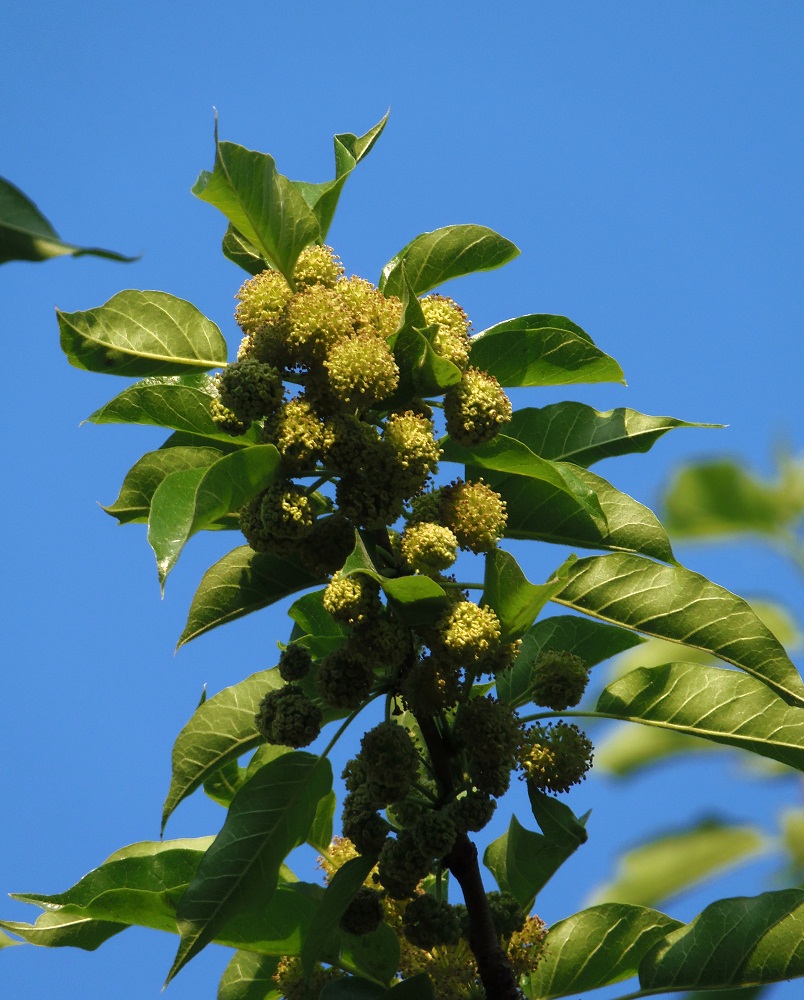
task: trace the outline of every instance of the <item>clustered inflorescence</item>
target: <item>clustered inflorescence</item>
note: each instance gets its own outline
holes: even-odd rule
[[[563,723],[525,727],[508,703],[476,692],[476,683],[512,668],[522,643],[508,638],[494,609],[474,603],[448,573],[461,551],[482,555],[496,548],[506,529],[507,507],[500,494],[480,479],[433,484],[441,451],[435,435],[434,408],[442,407],[447,432],[458,445],[471,448],[491,442],[511,417],[511,403],[495,377],[471,365],[470,323],[464,311],[449,298],[433,294],[419,301],[425,325],[418,333],[455,374],[446,388],[418,396],[405,351],[395,355],[396,338],[410,321],[401,301],[360,278],[346,278],[339,260],[328,247],[313,246],[301,254],[290,283],[276,270],[265,270],[239,290],[236,317],[244,335],[237,359],[217,377],[210,415],[224,432],[275,446],[280,457],[275,480],[242,507],[239,524],[252,550],[296,563],[326,583],[321,605],[344,635],[317,658],[299,641],[281,653],[278,672],[284,684],[267,692],[256,716],[257,729],[268,742],[300,749],[315,741],[325,718],[355,712],[374,694],[385,694],[390,710],[386,720],[368,731],[346,769],[342,827],[351,851],[377,858],[376,870],[342,917],[341,930],[354,936],[369,933],[385,918],[404,939],[402,974],[427,970],[443,997],[481,996],[468,944],[465,912],[424,889],[427,878],[442,871],[459,838],[485,827],[516,769],[539,791],[561,792],[582,779],[591,762],[591,743],[578,728]],[[570,653],[547,650],[536,663],[533,701],[559,713],[579,702],[589,677],[585,664]],[[532,966],[544,926],[499,893],[489,901],[494,922],[512,963],[523,972]],[[429,614],[411,623],[380,587],[384,580],[427,576],[441,588]],[[299,963],[288,958],[277,972],[277,982],[289,997],[298,985]],[[348,560],[358,538],[371,560]],[[434,763],[433,740],[437,741],[440,764]]]

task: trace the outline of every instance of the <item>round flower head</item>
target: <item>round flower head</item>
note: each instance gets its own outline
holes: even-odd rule
[[[384,912],[381,896],[377,891],[366,886],[362,886],[349,904],[339,923],[340,930],[345,933],[360,936],[370,933],[377,929],[383,918]]]
[[[364,409],[378,400],[384,399],[394,393],[399,381],[399,370],[390,349],[384,340],[371,333],[361,332],[347,339],[339,341],[331,348],[324,363],[328,373],[327,384],[329,394],[346,407]]]
[[[309,672],[312,665],[312,655],[307,647],[297,642],[291,642],[280,654],[278,667],[280,675],[286,682],[293,682],[302,680]]]
[[[319,735],[323,718],[323,713],[296,684],[288,684],[283,687],[268,692],[261,702],[255,721],[258,730],[269,743],[299,748],[309,745]]]
[[[433,344],[436,353],[450,361],[463,371],[467,367],[471,344],[469,334],[470,323],[464,310],[450,298],[438,295],[430,295],[421,300],[422,309],[428,324],[438,324],[438,329],[434,337]]]
[[[356,654],[360,656],[373,668],[377,668],[387,673],[400,670],[410,661],[414,653],[411,631],[391,613],[386,608],[380,613],[354,625],[350,643]]]
[[[568,791],[571,786],[581,782],[591,766],[593,757],[593,745],[586,735],[574,724],[559,722],[548,726],[535,725],[527,730],[518,755],[518,762],[524,771],[528,783],[542,791],[556,793]]]
[[[545,924],[538,916],[530,916],[525,919],[522,929],[513,933],[508,945],[508,959],[517,978],[534,971],[542,955],[542,948],[547,929]]]
[[[496,808],[496,801],[488,794],[479,790],[470,790],[466,794],[450,803],[447,810],[457,830],[464,833],[480,831],[489,823]]]
[[[378,862],[378,873],[380,882],[391,899],[405,899],[414,896],[418,885],[429,873],[432,859],[418,849],[410,831],[402,829],[395,839],[389,837],[383,845]]]
[[[527,914],[511,893],[494,891],[486,894],[488,901],[495,930],[500,938],[509,938],[515,933],[520,931],[524,928]]]
[[[275,324],[292,294],[291,290],[285,279],[278,270],[268,269],[248,280],[242,285],[236,296],[239,302],[235,312],[235,319],[245,334],[250,337]]]
[[[406,938],[415,946],[429,951],[440,945],[456,944],[461,936],[461,928],[460,921],[454,907],[448,903],[426,893],[419,894],[406,906],[402,919],[402,925]]]
[[[469,367],[464,373],[460,382],[445,393],[444,403],[447,431],[457,444],[469,447],[480,445],[493,439],[504,424],[511,419],[512,409],[510,401],[496,378],[481,370]]]
[[[297,544],[295,555],[299,562],[315,577],[327,577],[341,567],[354,547],[354,528],[341,514],[336,514],[318,518],[309,534]]]
[[[350,315],[355,331],[366,330],[377,334],[384,341],[397,330],[401,316],[401,301],[395,296],[386,297],[373,285],[367,280],[355,276],[337,282],[335,290],[340,300]]]
[[[217,378],[217,384],[221,403],[243,421],[252,421],[271,416],[279,409],[283,399],[284,390],[280,373],[273,366],[252,360],[236,361],[227,366]]]
[[[281,325],[290,359],[294,366],[307,367],[321,362],[332,347],[339,341],[347,338],[353,332],[350,318],[340,302],[334,289],[329,289],[322,285],[313,285],[294,296],[288,303],[282,316]]]
[[[359,759],[363,765],[365,780],[364,787],[373,800],[385,806],[405,798],[418,774],[419,758],[415,745],[406,729],[394,722],[388,721],[379,724],[362,737]]]
[[[488,551],[495,548],[503,534],[507,523],[506,503],[499,494],[482,481],[464,482],[459,479],[440,490],[440,522],[448,526],[454,533],[461,548],[477,553]]]
[[[213,423],[222,431],[233,436],[239,436],[246,433],[251,425],[251,421],[242,420],[231,410],[224,406],[222,402],[217,397],[210,400],[210,413]]]
[[[298,290],[314,285],[322,285],[328,288],[333,288],[335,284],[344,273],[344,269],[338,257],[330,247],[325,245],[312,245],[301,252],[293,271],[293,280]]]
[[[422,522],[407,526],[401,538],[401,551],[404,561],[411,570],[426,575],[436,574],[454,564],[457,554],[458,542],[456,537],[449,528],[435,523]]]
[[[402,695],[409,709],[415,714],[429,716],[452,708],[457,704],[460,693],[460,671],[448,658],[429,656],[413,667],[407,674],[402,685]]]
[[[515,712],[511,707],[492,698],[476,697],[460,707],[455,722],[455,737],[464,748],[468,757],[470,777],[477,788],[497,797],[507,790],[510,780],[510,773],[515,765],[515,755],[520,743],[521,734],[519,722]]]
[[[321,420],[309,400],[304,395],[300,395],[282,405],[273,418],[266,423],[263,433],[263,441],[275,444],[282,458],[282,468],[292,475],[300,475],[315,467],[334,441],[334,434],[331,428]]]
[[[325,462],[339,475],[355,474],[369,468],[374,469],[383,462],[384,450],[377,427],[352,414],[339,414],[330,421],[332,440],[325,455]]]
[[[499,620],[491,608],[478,606],[472,602],[463,600],[456,604],[435,624],[432,636],[428,635],[428,643],[434,653],[443,653],[462,665],[469,667],[478,664],[498,649],[501,638],[501,628]]]
[[[341,823],[344,834],[354,845],[360,854],[377,854],[383,848],[391,828],[386,820],[382,818],[373,802],[363,789],[358,789],[347,794],[344,799]]]
[[[279,959],[277,967],[272,979],[284,1000],[305,1000],[309,997],[318,997],[327,984],[336,980],[346,978],[345,974],[333,967],[325,968],[317,962],[309,979],[309,983],[300,957],[292,956],[284,956]]]
[[[391,414],[387,421],[383,435],[383,441],[393,455],[396,476],[402,498],[406,499],[419,491],[430,474],[436,471],[440,450],[434,437],[432,421],[423,416],[407,411],[403,413]]]
[[[379,616],[383,607],[379,598],[379,588],[375,581],[363,574],[355,574],[351,576],[344,576],[337,570],[324,592],[322,600],[324,609],[338,622],[351,625]]]
[[[412,835],[419,849],[430,857],[441,859],[450,851],[455,842],[457,833],[454,821],[448,810],[438,812],[426,811],[418,818],[412,828]]]
[[[533,683],[531,694],[535,704],[558,711],[564,711],[580,702],[589,680],[589,671],[584,661],[572,653],[547,649],[540,654],[535,663],[535,679]]]
[[[316,684],[321,700],[329,707],[352,710],[360,706],[371,690],[373,675],[371,668],[363,659],[356,656],[346,645],[330,653],[320,662],[316,676]]]
[[[260,552],[270,552],[279,543],[302,539],[311,532],[315,521],[315,508],[313,502],[303,489],[288,483],[278,483],[269,487],[246,504],[240,511],[240,527],[250,546]]]

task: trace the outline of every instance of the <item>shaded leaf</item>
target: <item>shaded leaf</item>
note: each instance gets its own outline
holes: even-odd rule
[[[318,222],[299,191],[289,179],[278,172],[273,158],[232,143],[218,141],[216,128],[216,153],[213,171],[201,173],[192,190],[196,196],[218,208],[246,241],[267,261],[292,282],[293,268],[302,250],[319,239],[320,233]]]
[[[535,664],[542,652],[548,650],[573,653],[591,667],[634,646],[643,644],[646,640],[632,632],[577,616],[564,615],[543,619],[535,623],[523,636],[520,652],[512,668],[498,675],[496,681],[498,698],[510,702],[513,707],[520,707],[531,700],[531,691],[535,676]]]
[[[574,501],[575,508],[601,527],[605,527],[605,515],[593,488],[585,478],[578,475],[575,466],[543,459],[533,453],[527,446],[503,433],[498,433],[494,439],[486,444],[469,448],[458,445],[448,437],[441,441],[443,451],[442,460],[514,475],[518,477],[544,482],[554,489],[566,494]]]
[[[638,668],[608,686],[600,695],[595,711],[607,716],[669,729],[703,738],[719,744],[736,747],[779,761],[798,770],[804,770],[804,710],[789,705],[761,681],[734,670],[689,663],[672,663],[650,668]]]
[[[505,427],[505,433],[527,445],[535,454],[550,460],[568,462],[585,467],[603,459],[626,454],[647,452],[659,438],[669,431],[677,428],[718,427],[722,425],[691,423],[671,417],[653,417],[625,407],[602,412],[581,403],[567,401],[540,408],[523,408],[514,412],[512,419]]]
[[[397,974],[400,962],[400,940],[395,930],[383,920],[376,929],[368,934],[360,936],[341,934],[341,962],[346,968],[353,969],[374,980],[389,983]]]
[[[774,982],[804,976],[804,890],[790,889],[764,893],[756,897],[741,897],[717,901],[709,906],[689,924],[672,931],[643,958],[639,968],[640,985],[644,989],[714,989]]]
[[[586,991],[633,977],[644,955],[670,932],[684,925],[657,911],[627,904],[602,904],[582,911],[553,925],[548,932],[541,959],[533,972],[524,979],[523,988],[527,1000],[550,1000],[572,994],[576,996]]]
[[[227,345],[218,327],[189,302],[163,292],[127,290],[117,294],[102,306],[82,312],[67,313],[57,310],[62,348],[72,366],[88,371],[127,376],[168,376],[204,371],[225,365],[227,357]]]
[[[290,752],[265,765],[239,790],[232,802],[224,826],[205,855],[194,878],[180,899],[176,916],[182,939],[167,981],[171,980],[185,964],[206,945],[227,922],[239,914],[267,904],[276,889],[280,865],[291,850],[305,841],[319,800],[330,791],[332,776],[329,761],[304,752]]]
[[[596,617],[648,634],[705,650],[758,678],[792,703],[804,704],[804,683],[781,645],[745,601],[699,575],[679,566],[662,566],[634,555],[618,553],[582,559],[570,568],[568,582],[555,601]]]
[[[716,820],[707,820],[685,829],[663,835],[619,855],[615,880],[598,887],[593,894],[591,903],[613,902],[653,906],[723,871],[767,851],[769,846],[767,839],[754,827],[733,825]]]
[[[415,294],[419,296],[450,279],[476,272],[497,268],[518,256],[519,250],[514,244],[487,227],[469,224],[449,226],[434,231],[421,234],[403,248],[383,269],[378,286],[387,295],[401,295],[403,289],[401,264],[404,263],[408,279]]]
[[[540,585],[530,584],[513,556],[502,549],[493,549],[486,554],[484,584],[482,604],[491,608],[500,620],[503,642],[510,642],[519,638],[530,628],[540,611],[551,598],[562,589],[569,566],[575,561],[576,557],[572,556],[556,569],[547,583]]]
[[[0,264],[15,260],[40,261],[64,255],[80,256],[89,255],[129,263],[137,259],[104,249],[80,247],[61,240],[52,226],[35,205],[21,190],[6,180],[0,177]]]
[[[507,320],[480,333],[472,339],[471,363],[491,374],[506,387],[562,385],[576,383],[625,382],[622,370],[615,360],[598,349],[584,331],[565,317],[536,314]]]
[[[539,540],[558,544],[638,553],[672,563],[674,558],[666,531],[650,510],[597,475],[578,466],[572,466],[573,475],[593,492],[605,517],[605,522],[594,521],[572,496],[548,483],[518,475],[510,476],[467,467],[466,474],[469,479],[481,476],[506,500],[508,517],[505,537]]]
[[[222,241],[222,251],[224,256],[254,276],[267,269],[271,266],[261,255],[237,230],[230,222]]]
[[[314,658],[321,658],[342,645],[349,633],[349,628],[338,623],[323,607],[322,599],[324,591],[320,590],[304,595],[292,604],[288,612],[290,618],[295,622],[290,641],[300,642],[310,650]]]
[[[162,589],[169,573],[175,565],[185,544],[193,534],[210,526],[227,514],[238,511],[249,500],[275,481],[280,455],[274,444],[266,444],[244,448],[220,458],[212,464],[173,472],[164,477],[155,490],[152,499],[148,524],[148,540],[156,556],[158,573]]]
[[[308,835],[307,843],[317,850],[323,853],[328,850],[333,838],[333,819],[337,801],[336,793],[332,791],[319,801],[315,816]]]
[[[255,673],[246,679],[225,689],[202,703],[179,733],[172,750],[172,774],[170,786],[163,808],[162,832],[168,819],[179,803],[215,774],[226,764],[237,761],[240,756],[259,745],[263,741],[255,726],[255,716],[261,700],[268,692],[285,685],[276,668]],[[275,751],[284,752],[285,748],[276,747]]]
[[[205,376],[199,379],[196,375],[146,379],[131,386],[90,415],[87,420],[95,424],[124,423],[155,425],[189,433],[198,438],[207,438],[244,447],[256,443],[256,433],[252,430],[236,439],[222,431],[212,420],[210,409],[212,394],[210,380]]]
[[[240,950],[234,954],[224,971],[218,987],[217,1000],[279,1000],[282,992],[277,989],[273,979],[279,960],[277,956],[266,956],[251,952]]]
[[[384,987],[372,981],[353,976],[344,976],[327,984],[319,994],[320,1000],[373,1000],[377,998],[386,997],[389,991]]]
[[[408,979],[404,980],[393,987],[397,992],[392,1000],[437,1000],[432,982],[425,972]]]
[[[225,808],[228,808],[235,793],[247,780],[247,769],[238,765],[235,759],[224,764],[203,781],[204,793],[214,801]]]
[[[218,626],[268,606],[286,596],[322,583],[321,579],[313,577],[305,570],[288,561],[263,553],[257,553],[248,546],[241,546],[230,552],[206,571],[193,598],[186,625],[178,642],[179,646]]]
[[[210,445],[206,446],[180,446],[161,449],[144,454],[132,467],[126,475],[115,503],[102,508],[109,514],[117,519],[120,524],[143,523],[147,521],[153,495],[156,489],[165,477],[175,472],[191,469],[208,467],[221,458],[222,452]]]

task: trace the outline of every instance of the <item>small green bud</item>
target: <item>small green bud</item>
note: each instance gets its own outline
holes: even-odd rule
[[[418,895],[407,904],[402,919],[403,930],[408,941],[415,946],[428,951],[440,945],[455,945],[461,937],[461,926],[459,918],[454,908],[444,901],[424,893]]]
[[[446,569],[454,563],[457,556],[458,540],[450,529],[435,523],[422,522],[408,525],[401,538],[401,551],[404,561],[411,570],[426,575],[431,575]]]
[[[380,893],[366,886],[362,886],[350,903],[340,920],[339,927],[342,932],[357,936],[361,936],[375,931],[383,919],[384,915],[384,910]]]
[[[293,279],[297,289],[301,290],[312,285],[322,285],[328,288],[333,288],[338,280],[344,273],[344,269],[331,247],[324,245],[313,245],[303,250],[296,263],[293,273]]]
[[[477,553],[488,551],[496,547],[505,530],[507,519],[506,503],[499,494],[482,481],[468,482],[457,480],[440,490],[440,507],[438,520],[453,531],[461,548]]]
[[[354,626],[350,643],[356,654],[362,657],[370,666],[386,673],[400,671],[412,661],[415,652],[411,630],[385,608],[381,614],[368,618]]]
[[[261,701],[255,721],[258,730],[268,743],[300,748],[309,745],[319,735],[323,718],[323,713],[296,684],[287,684],[283,687],[269,691]]]
[[[488,901],[493,923],[498,936],[502,938],[509,938],[515,933],[524,929],[527,913],[510,893],[494,891],[486,894]]]
[[[280,675],[285,682],[295,682],[304,679],[309,672],[312,665],[312,655],[307,647],[297,642],[291,642],[280,654],[278,667]]]
[[[323,593],[322,602],[324,609],[337,621],[344,624],[353,625],[378,617],[382,611],[382,605],[379,596],[379,585],[365,574],[356,574],[344,577],[339,569],[334,575]]]
[[[464,373],[460,383],[446,391],[444,403],[447,431],[457,444],[468,447],[476,446],[492,440],[504,424],[511,420],[512,410],[510,401],[496,378],[479,369],[470,367]]]
[[[299,562],[315,577],[327,577],[341,567],[354,547],[354,528],[341,514],[335,514],[317,519],[311,532],[297,544],[295,555]]]
[[[520,744],[521,736],[520,724],[515,712],[509,705],[489,697],[477,697],[460,706],[456,718],[454,732],[456,739],[464,748],[468,757],[470,777],[477,788],[497,797],[506,791],[510,782],[510,773],[515,765],[515,754]]]
[[[431,811],[424,812],[416,821],[411,830],[413,838],[418,848],[424,853],[431,857],[441,859],[450,851],[455,842],[457,831],[453,819],[448,810],[435,812]]]
[[[429,325],[438,324],[438,329],[434,337],[433,344],[436,353],[450,361],[463,371],[467,367],[471,344],[469,335],[470,323],[464,310],[450,298],[434,294],[421,299],[422,310]]]
[[[352,710],[360,706],[370,692],[373,681],[373,671],[364,659],[357,656],[347,645],[336,650],[324,657],[319,664],[316,676],[316,683],[319,696],[325,705],[335,708]]]
[[[581,782],[592,765],[593,755],[593,744],[577,726],[561,721],[555,724],[531,726],[527,731],[517,756],[519,765],[524,770],[527,782],[542,791],[556,793],[567,792],[571,786]]]
[[[535,664],[535,678],[531,692],[533,701],[538,705],[562,712],[580,702],[589,680],[589,670],[583,660],[570,652],[545,649],[538,657]]]
[[[245,422],[272,416],[282,404],[284,390],[280,374],[275,367],[253,360],[236,361],[227,366],[218,377],[217,381],[221,404]]]

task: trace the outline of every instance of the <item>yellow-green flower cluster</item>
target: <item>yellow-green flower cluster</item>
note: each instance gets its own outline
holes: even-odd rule
[[[517,756],[518,763],[525,773],[528,783],[539,790],[554,793],[567,792],[573,785],[581,782],[592,765],[593,745],[587,736],[575,725],[561,721],[546,726],[536,725],[528,728]]]
[[[268,743],[300,748],[307,746],[319,735],[323,718],[322,710],[302,690],[297,684],[289,683],[283,687],[269,691],[261,701],[255,721],[258,730]]]
[[[407,567],[414,572],[429,575],[437,574],[454,563],[457,555],[458,543],[457,538],[449,528],[436,523],[422,522],[408,525],[401,537],[401,553]]]
[[[379,587],[375,581],[363,574],[345,576],[337,570],[323,593],[322,601],[324,609],[338,622],[349,625],[354,625],[380,616],[382,607],[379,596]]]
[[[486,443],[495,437],[503,425],[511,419],[512,411],[510,400],[495,377],[477,368],[470,367],[464,373],[459,383],[446,392],[444,407],[448,433],[460,445],[471,447]]]
[[[589,681],[589,669],[581,658],[567,651],[559,651],[547,649],[540,653],[534,666],[535,677],[531,692],[534,703],[560,712],[579,703]]]
[[[469,334],[470,323],[464,310],[450,298],[439,295],[430,295],[421,300],[421,305],[427,323],[438,327],[433,338],[433,346],[436,353],[450,361],[463,371],[467,367],[471,345]]]

